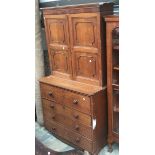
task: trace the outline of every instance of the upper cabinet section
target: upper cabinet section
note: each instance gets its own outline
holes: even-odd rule
[[[97,29],[96,25],[97,21],[96,16],[93,14],[92,16],[88,14],[81,14],[79,15],[71,15],[71,19],[73,35],[73,46],[82,46],[93,47],[97,47]]]
[[[105,36],[103,31],[105,31],[104,23],[103,17],[107,14],[112,14],[113,7],[113,3],[106,3],[101,5],[97,4],[73,6],[60,7],[52,8],[45,8],[43,11],[47,43],[49,56],[51,71],[52,75],[59,77],[93,85],[104,86],[106,85],[106,71],[105,52],[106,54],[104,42]]]
[[[53,45],[67,45],[69,44],[68,31],[68,25],[67,16],[63,15],[47,15],[45,18],[45,23],[46,27],[48,44],[52,46]]]

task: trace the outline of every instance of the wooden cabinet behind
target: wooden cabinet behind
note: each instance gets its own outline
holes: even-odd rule
[[[106,38],[107,44],[107,86],[108,104],[108,138],[109,150],[111,153],[112,149],[112,143],[115,142],[119,142],[119,17],[117,16],[108,16],[105,18],[106,22],[106,33],[107,40]]]

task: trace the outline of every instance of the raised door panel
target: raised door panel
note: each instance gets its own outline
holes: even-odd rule
[[[51,49],[50,51],[51,61],[52,69],[53,73],[55,71],[68,74],[70,73],[70,60],[68,51],[59,50],[55,50]]]
[[[49,15],[51,16],[47,15],[49,16],[45,16],[46,22],[45,21],[46,27],[46,29],[47,33],[46,33],[48,37],[48,42],[49,46],[51,44],[56,44],[67,45],[69,40],[68,37],[68,27],[67,16],[63,15],[53,16],[55,15]]]
[[[80,46],[93,47],[97,47],[97,18],[96,14],[79,14],[77,15],[72,15],[71,17],[72,31],[73,39],[73,43],[72,41],[73,46]]]
[[[95,54],[91,54],[79,52],[76,52],[75,55],[75,73],[77,77],[79,76],[87,78],[96,79],[98,79],[98,62],[97,55]]]

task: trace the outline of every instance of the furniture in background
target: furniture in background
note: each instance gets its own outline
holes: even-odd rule
[[[111,153],[112,149],[112,143],[115,142],[119,143],[119,16],[113,16],[115,15],[111,16],[107,16],[105,19],[106,23],[106,36],[107,54],[107,88],[108,106],[108,138],[109,150]]]
[[[97,3],[93,4],[71,6],[44,8],[43,10],[43,14],[45,26],[47,44],[51,71],[51,75],[40,79],[40,85],[44,119],[44,124],[46,128],[66,143],[88,151],[92,154],[97,154],[107,142],[107,103],[106,96],[107,98],[106,81],[106,54],[105,43],[106,45],[105,34],[106,30],[105,27],[104,16],[113,13],[113,3]]]

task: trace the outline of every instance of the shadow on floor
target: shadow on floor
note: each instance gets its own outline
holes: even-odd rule
[[[63,152],[57,152],[50,149],[45,146],[36,138],[35,139],[35,155],[83,155],[83,152],[82,152],[78,150],[74,150]]]

